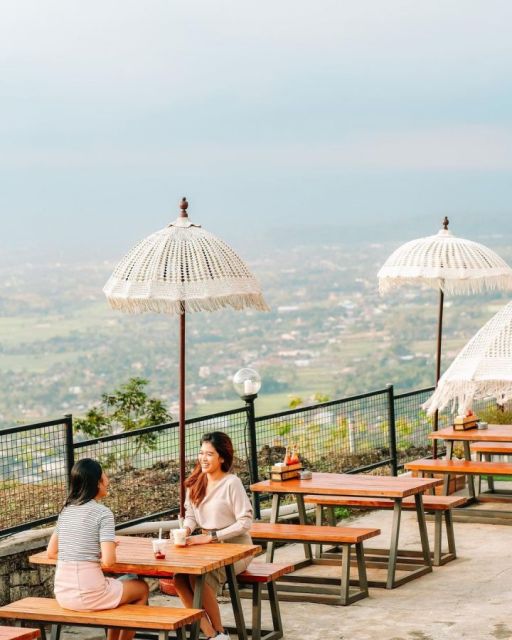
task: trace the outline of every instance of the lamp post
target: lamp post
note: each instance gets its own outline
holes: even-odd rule
[[[246,404],[248,415],[248,420],[250,451],[249,468],[251,483],[255,483],[259,481],[258,464],[258,453],[256,439],[256,430],[254,402],[261,387],[261,377],[255,370],[248,368],[243,368],[236,372],[233,378],[233,385],[236,392]],[[259,520],[261,516],[260,511],[259,493],[252,493],[252,499],[255,519]]]

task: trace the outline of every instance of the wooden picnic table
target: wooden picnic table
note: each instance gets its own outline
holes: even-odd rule
[[[297,503],[299,517],[301,524],[306,524],[306,513],[303,495],[310,494],[325,496],[350,496],[385,497],[394,500],[393,521],[389,552],[389,557],[385,559],[387,566],[387,576],[385,581],[373,581],[373,586],[384,586],[392,588],[433,570],[422,499],[422,494],[441,484],[443,480],[407,477],[379,476],[363,474],[343,474],[314,472],[309,480],[295,479],[284,481],[265,480],[251,485],[251,491],[272,494],[271,523],[278,523],[281,496],[288,494],[294,495]],[[399,559],[400,551],[398,545],[403,498],[414,496],[421,544],[421,553],[423,564],[416,562],[409,564]],[[302,566],[314,563],[310,544],[304,544],[306,562]],[[267,561],[272,561],[275,546],[270,542],[267,551]],[[398,579],[396,578],[397,566],[408,574]]]
[[[262,548],[256,545],[212,543],[203,545],[194,545],[183,547],[176,547],[169,541],[165,559],[158,560],[154,557],[151,539],[131,536],[119,536],[115,538],[118,543],[116,551],[117,564],[103,568],[106,573],[117,575],[132,573],[147,577],[164,578],[172,576],[177,573],[184,573],[197,576],[194,593],[193,608],[201,608],[203,587],[206,574],[221,567],[225,568],[237,631],[240,639],[247,640],[247,634],[233,565],[236,561],[256,555]],[[56,560],[48,559],[46,551],[29,556],[29,561],[35,564],[56,565]],[[197,640],[199,632],[199,625],[197,622],[190,638]]]
[[[29,628],[25,628],[6,626],[0,626],[0,640],[35,640],[41,637],[41,633],[39,629]]]
[[[480,429],[474,428],[463,430],[456,430],[452,427],[444,428],[430,433],[428,437],[433,440],[444,440],[446,443],[446,459],[452,459],[453,455],[454,442],[462,442],[463,446],[465,459],[471,461],[471,443],[495,442],[506,443],[512,443],[512,425],[504,424],[505,425],[489,424],[487,429]],[[472,502],[476,502],[476,495],[473,476],[467,476],[469,498]],[[447,494],[450,475],[446,474],[444,481],[444,493]],[[493,488],[492,482],[490,488]]]

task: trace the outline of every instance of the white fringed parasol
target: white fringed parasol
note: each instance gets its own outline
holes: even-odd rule
[[[443,228],[435,235],[410,241],[397,249],[386,261],[378,273],[379,291],[384,294],[395,288],[405,284],[422,284],[439,290],[439,310],[435,384],[440,380],[442,331],[444,292],[459,294],[477,293],[487,289],[512,289],[512,270],[503,259],[490,249],[478,243],[453,236],[448,229],[448,218],[444,217]],[[437,412],[434,419],[434,431],[438,427]]]
[[[512,270],[503,259],[490,249],[479,243],[456,237],[447,229],[448,221],[446,218],[445,227],[435,235],[407,242],[392,253],[378,273],[379,291],[384,294],[404,284],[422,284],[452,294],[475,294],[484,290],[512,288]]]
[[[442,409],[452,401],[458,403],[458,413],[464,415],[467,410],[471,408],[473,399],[488,396],[496,398],[501,405],[512,398],[512,303],[509,303],[486,323],[464,347],[440,379],[434,393],[422,407],[430,414]]]
[[[259,284],[239,256],[226,244],[215,236],[189,221],[187,211],[188,203],[184,197],[180,205],[181,212],[178,219],[165,228],[150,235],[134,247],[119,263],[103,289],[112,308],[130,313],[154,312],[180,315],[180,395],[179,399],[180,447],[180,511],[183,512],[185,459],[185,313],[196,311],[212,311],[229,306],[237,310],[252,308],[262,311],[269,311]]]

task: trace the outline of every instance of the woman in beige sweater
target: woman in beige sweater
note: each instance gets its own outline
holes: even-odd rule
[[[253,517],[252,505],[239,478],[230,472],[233,461],[233,446],[230,438],[224,433],[216,431],[203,435],[197,465],[185,483],[187,490],[185,505],[186,512],[183,526],[188,530],[187,544],[206,544],[219,541],[242,544],[253,544],[249,532]],[[201,629],[206,636],[215,640],[229,640],[229,635],[224,632],[217,600],[217,595],[226,580],[226,571],[222,568],[206,574],[203,592],[203,607],[206,613],[201,620]],[[186,607],[191,608],[193,600],[194,576],[186,574],[175,574],[174,580],[177,593]],[[236,575],[245,570],[252,559],[237,561],[234,566]],[[197,529],[203,530],[200,534],[192,536],[192,532]]]

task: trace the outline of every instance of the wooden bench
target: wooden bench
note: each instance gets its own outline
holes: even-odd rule
[[[199,622],[203,611],[199,609],[174,608],[127,604],[112,609],[88,612],[66,610],[59,606],[55,599],[48,598],[25,598],[0,608],[0,618],[14,619],[21,621],[34,621],[39,625],[43,639],[45,638],[44,623],[52,623],[52,640],[59,640],[61,625],[129,629],[137,631],[158,631],[159,640],[167,640],[169,631],[175,631],[178,640],[186,640],[185,625]]]
[[[238,583],[242,586],[252,587],[252,640],[278,640],[283,637],[283,628],[280,611],[277,589],[275,584],[277,579],[291,572],[295,569],[295,565],[291,564],[265,563],[253,561],[246,570],[237,575]],[[262,587],[266,585],[273,625],[273,629],[269,630],[261,630],[261,624]]]
[[[295,565],[285,564],[253,562],[245,570],[236,576],[240,586],[252,586],[252,640],[278,640],[283,637],[283,630],[278,597],[275,581],[280,577],[295,570]],[[273,630],[261,630],[262,585],[266,585],[273,624]],[[159,579],[160,590],[166,595],[177,596],[173,578]],[[236,633],[235,627],[228,630]]]
[[[0,626],[0,640],[35,640],[40,638],[41,634],[40,629],[24,628],[4,626]]]
[[[279,585],[280,590],[284,591],[282,598],[286,600],[298,600],[331,604],[347,605],[368,596],[368,586],[364,555],[363,542],[380,534],[380,530],[375,528],[337,527],[327,526],[261,523],[257,522],[252,525],[250,532],[252,539],[266,541],[283,541],[289,543],[324,544],[336,545],[342,547],[342,562],[340,579],[313,576],[309,575],[282,575],[280,581],[293,584]],[[350,590],[350,577],[351,555],[353,546],[355,550],[358,576],[355,581],[356,589]],[[296,564],[294,569],[299,569],[312,563],[323,564],[337,564],[328,560],[316,559],[312,561],[308,560]],[[305,584],[315,584],[315,595],[305,589]],[[308,597],[304,598],[298,594],[308,592]],[[334,590],[328,585],[337,585]]]
[[[494,476],[498,475],[507,476],[512,476],[512,463],[504,462],[474,461],[470,460],[450,459],[421,459],[405,463],[406,470],[416,471],[422,474],[431,474],[436,473],[453,474]]]
[[[456,558],[456,549],[451,510],[466,503],[466,498],[457,496],[445,496],[423,495],[423,506],[425,511],[434,514],[435,522],[433,565],[438,566]],[[334,510],[338,506],[363,509],[385,509],[394,510],[395,501],[387,498],[373,497],[351,497],[306,495],[304,499],[305,504],[316,504],[316,524],[321,526],[324,507],[327,511],[327,520],[329,525],[336,526],[336,521]],[[415,497],[409,497],[402,500],[402,508],[410,510],[416,510]],[[442,553],[442,529],[443,515],[445,524],[448,549],[446,553]],[[318,544],[316,554],[318,558],[322,556],[322,547]],[[370,551],[366,550],[367,556]]]
[[[477,461],[492,461],[492,455],[512,455],[512,443],[508,442],[478,442],[470,445],[470,451],[477,453]],[[494,480],[492,476],[487,476],[487,483],[489,491],[494,492]],[[481,476],[479,476],[478,483],[478,493],[481,492]]]

